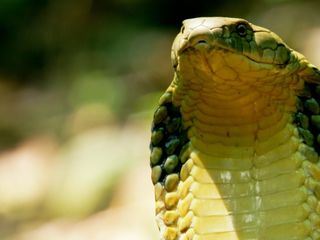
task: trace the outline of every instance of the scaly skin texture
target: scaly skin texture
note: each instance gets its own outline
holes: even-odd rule
[[[173,43],[172,54],[172,61],[175,72],[174,80],[159,101],[159,107],[155,113],[152,129],[151,152],[152,180],[155,187],[156,217],[162,240],[225,240],[264,239],[281,240],[320,239],[320,170],[318,158],[319,150],[320,113],[318,101],[320,100],[320,72],[301,55],[287,46],[277,35],[266,29],[254,25],[242,19],[216,17],[184,20],[183,27]]]

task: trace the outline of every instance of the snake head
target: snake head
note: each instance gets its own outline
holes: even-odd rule
[[[304,56],[289,48],[280,37],[268,29],[257,26],[243,19],[235,18],[212,17],[200,18],[188,19],[184,21],[180,32],[175,39],[172,48],[172,63],[177,72],[181,71],[184,72],[191,68],[195,71],[200,72],[210,72],[222,79],[229,80],[243,78],[261,78],[265,79],[269,76],[287,76],[302,70],[302,65],[311,69],[304,73],[311,74],[313,79],[320,82],[320,76],[319,71],[313,66],[307,66]]]

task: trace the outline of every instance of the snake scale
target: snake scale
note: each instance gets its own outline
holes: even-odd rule
[[[216,17],[185,19],[180,32],[175,39],[172,48],[172,63],[174,70],[174,79],[159,101],[159,105],[155,111],[152,125],[150,162],[155,193],[156,219],[162,240],[242,240],[246,239],[285,240],[302,240],[320,239],[320,165],[318,156],[320,152],[320,71],[301,54],[288,47],[281,38],[269,30],[250,23],[243,19]]]

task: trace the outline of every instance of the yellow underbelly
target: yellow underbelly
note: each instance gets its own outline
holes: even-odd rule
[[[210,124],[218,116],[212,116],[208,113],[202,117],[199,113],[192,120],[192,125],[189,131],[190,147],[190,157],[182,166],[181,170],[176,179],[172,180],[169,187],[160,183],[155,184],[157,221],[163,240],[227,240],[270,239],[274,240],[313,239],[320,239],[320,206],[318,198],[320,197],[320,170],[318,164],[312,164],[313,150],[302,143],[297,130],[295,126],[291,124],[291,113],[278,114],[282,111],[273,110],[273,114],[268,114],[258,119],[241,119],[229,117],[224,124]],[[191,121],[188,117],[188,108],[185,107],[184,117],[186,122]]]
[[[295,240],[303,240],[320,239],[320,167],[317,153],[305,144],[293,122],[293,113],[295,109],[295,96],[288,94],[282,94],[283,100],[270,92],[262,94],[252,90],[248,90],[236,96],[233,92],[230,96],[224,95],[211,97],[203,95],[203,91],[189,90],[188,94],[175,93],[173,101],[175,105],[180,107],[183,123],[188,130],[189,148],[187,160],[183,160],[178,173],[169,174],[161,181],[155,181],[156,217],[162,240]]]

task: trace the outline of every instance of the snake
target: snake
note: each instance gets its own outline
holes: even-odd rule
[[[199,17],[185,20],[180,31],[173,42],[171,56],[174,73],[173,79],[166,91],[161,96],[154,112],[151,130],[150,157],[151,175],[155,197],[155,220],[158,226],[161,240],[252,240],[256,239],[271,240],[312,240],[320,239],[320,165],[319,161],[320,145],[320,70],[307,60],[305,56],[289,47],[278,35],[269,30],[239,18],[213,17]]]

